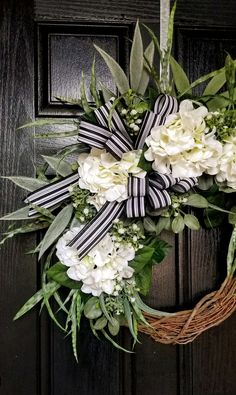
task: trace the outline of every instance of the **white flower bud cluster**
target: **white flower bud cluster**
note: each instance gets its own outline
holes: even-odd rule
[[[121,114],[127,127],[129,128],[130,135],[133,136],[137,135],[140,129],[140,126],[142,122],[141,114],[142,116],[143,111],[138,111],[135,109],[122,109],[121,112]]]

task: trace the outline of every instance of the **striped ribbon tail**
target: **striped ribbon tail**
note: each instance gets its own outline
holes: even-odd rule
[[[78,173],[77,172],[66,177],[61,180],[56,181],[37,190],[29,194],[24,201],[26,203],[33,206],[36,205],[43,208],[48,208],[52,207],[65,200],[70,196],[69,187],[77,184],[79,179]],[[36,211],[33,207],[29,209],[29,217],[37,213],[37,209]]]
[[[128,194],[129,198],[126,202],[126,215],[128,218],[143,217],[145,216],[145,197],[147,193],[148,189],[148,179],[147,177],[143,178],[139,178],[131,176],[130,176],[128,180]]]
[[[135,149],[141,149],[144,147],[145,141],[151,131],[153,127],[165,124],[166,117],[172,113],[176,113],[178,110],[178,103],[176,98],[165,94],[160,94],[157,99],[154,106],[154,112],[147,112],[142,123],[139,133],[136,140]]]
[[[67,245],[71,247],[77,247],[78,255],[81,259],[88,254],[88,253],[106,234],[112,226],[115,219],[119,218],[124,210],[124,206],[125,202],[117,203],[119,202],[107,202],[99,211],[92,221],[85,226]]]

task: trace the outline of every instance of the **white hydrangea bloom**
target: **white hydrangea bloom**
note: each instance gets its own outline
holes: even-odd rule
[[[132,277],[134,270],[128,266],[129,261],[133,260],[135,255],[135,251],[133,247],[126,244],[118,244],[114,241],[109,233],[82,259],[78,257],[76,248],[66,246],[67,243],[82,229],[77,227],[66,232],[59,240],[56,246],[57,251],[56,253],[61,263],[69,267],[66,274],[72,279],[76,281],[82,281],[83,284],[81,290],[85,293],[91,293],[95,296],[99,296],[103,292],[109,294],[113,294],[118,281]]]
[[[219,170],[219,161],[222,151],[222,144],[216,140],[214,133],[206,134],[206,127],[204,119],[208,113],[207,107],[201,106],[194,110],[193,103],[189,100],[185,100],[180,103],[179,112],[168,116],[164,125],[154,127],[145,142],[149,148],[145,153],[145,158],[150,161],[153,161],[153,169],[163,174],[167,174],[171,172],[174,177],[196,177],[200,176],[205,172],[212,175],[216,174]]]
[[[220,171],[217,175],[216,177],[217,181],[222,182],[226,181],[228,186],[236,190],[236,136],[232,136],[227,139],[223,146],[223,151],[222,156],[220,162]]]
[[[79,167],[78,171],[80,176],[79,183],[80,188],[87,189],[92,193],[96,194],[96,197],[90,199],[89,203],[94,204],[98,210],[106,201],[116,201],[120,202],[127,199],[127,186],[129,174],[133,174],[137,177],[143,178],[147,173],[137,166],[141,155],[141,150],[133,151],[124,154],[119,162],[109,153],[104,150],[92,148],[91,152],[80,154],[78,159]]]

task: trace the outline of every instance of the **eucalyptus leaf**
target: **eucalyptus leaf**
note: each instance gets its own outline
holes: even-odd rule
[[[178,233],[182,232],[184,228],[185,224],[184,220],[181,214],[178,214],[178,216],[176,216],[173,220],[171,225],[172,229],[173,232],[177,234]]]
[[[190,214],[186,214],[184,217],[184,222],[186,226],[192,230],[198,230],[200,229],[200,225],[198,219],[197,220],[196,216]]]
[[[169,229],[170,223],[170,218],[168,217],[160,217],[156,225],[156,234],[158,235],[165,229]]]
[[[207,200],[207,199],[202,196],[198,194],[193,194],[189,196],[187,202],[186,201],[185,205],[188,205],[192,207],[199,208],[206,208],[210,205],[209,204]]]
[[[52,156],[48,156],[42,155],[43,159],[49,164],[49,166],[59,174],[64,177],[70,175],[72,172],[71,165],[67,162],[62,159],[63,158]]]
[[[112,323],[110,322],[108,322],[108,326],[109,332],[110,332],[112,336],[115,336],[119,333],[120,327],[119,321],[113,318]]]
[[[86,318],[91,319],[95,319],[99,318],[102,314],[102,311],[100,307],[99,299],[96,297],[92,297],[90,298],[89,298],[84,307],[84,314]]]
[[[108,321],[105,316],[101,316],[103,317],[98,318],[94,325],[94,329],[96,330],[100,330],[105,328],[108,322]]]
[[[156,232],[156,226],[154,222],[151,218],[146,216],[143,221],[144,228],[147,232],[154,233]]]
[[[147,70],[147,68],[153,65],[154,54],[155,48],[153,41],[151,41],[149,45],[147,47],[144,52],[144,65],[140,80],[137,92],[141,94],[142,95],[144,95],[148,86],[149,78],[149,73]]]
[[[71,204],[64,207],[55,218],[54,220],[48,229],[43,239],[40,250],[39,255],[39,259],[41,258],[44,253],[57,239],[62,233],[65,229],[69,223],[73,212],[73,207]]]
[[[9,179],[11,181],[18,186],[24,189],[29,191],[33,191],[44,186],[48,184],[47,182],[39,179],[29,177],[19,176],[2,176],[1,178]]]
[[[130,85],[132,90],[133,88],[133,91],[138,91],[139,86],[143,70],[143,46],[142,39],[139,26],[139,22],[137,21],[135,28],[131,50],[130,57]]]
[[[124,72],[118,63],[108,54],[103,50],[96,45],[94,45],[96,49],[100,54],[103,58],[109,69],[113,77],[119,91],[122,94],[126,93],[129,89],[130,88],[128,79],[127,78]]]

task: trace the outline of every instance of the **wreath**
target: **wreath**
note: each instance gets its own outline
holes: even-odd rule
[[[59,131],[48,133],[42,132],[36,137],[49,138],[78,136],[75,144],[66,146],[53,156],[44,156],[44,164],[36,169],[36,177],[6,177],[29,192],[23,208],[4,216],[2,220],[23,221],[20,227],[11,224],[0,244],[18,234],[47,229],[40,243],[31,253],[43,260],[42,287],[23,305],[14,318],[18,319],[39,303],[46,308],[54,323],[71,336],[73,352],[77,360],[77,336],[82,318],[88,319],[92,333],[99,338],[104,337],[116,347],[125,351],[116,339],[121,326],[126,325],[134,339],[134,345],[138,340],[138,331],[145,332],[155,340],[164,343],[188,343],[204,331],[220,323],[234,312],[236,305],[236,284],[234,276],[236,265],[236,209],[234,205],[236,189],[236,130],[235,91],[235,62],[228,54],[223,68],[210,73],[191,83],[181,67],[171,54],[175,5],[169,19],[168,39],[166,49],[161,51],[155,34],[146,26],[152,41],[144,51],[140,27],[137,21],[131,49],[129,79],[114,59],[99,47],[95,46],[107,65],[116,84],[119,94],[115,94],[97,82],[94,61],[92,66],[90,88],[94,104],[89,103],[86,95],[84,77],[81,81],[80,99],[71,101],[83,109],[82,117],[74,120],[41,120],[20,127],[58,125]],[[219,225],[227,220],[233,227],[227,255],[227,276],[220,289],[204,296],[192,310],[169,313],[149,308],[140,297],[147,295],[151,284],[153,266],[163,261],[171,246],[159,237],[163,230],[179,234],[186,227],[196,232],[201,225],[211,228]],[[161,67],[160,75],[153,63],[155,50],[159,56]],[[194,95],[194,87],[204,83],[204,90],[201,96]],[[63,311],[65,319],[60,321],[57,314],[58,310]],[[67,131],[60,131],[60,124],[67,124]],[[55,171],[52,179],[49,169]],[[70,103],[70,99],[58,98]]]

